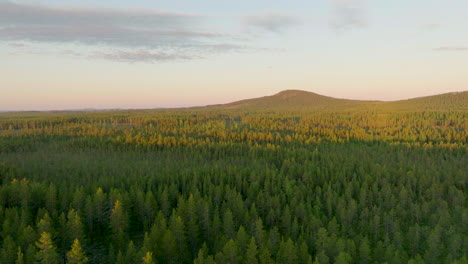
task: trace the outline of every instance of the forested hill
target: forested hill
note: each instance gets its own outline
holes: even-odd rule
[[[376,102],[368,101],[364,101],[341,99],[325,96],[310,92],[298,90],[285,90],[274,95],[257,98],[243,100],[226,104],[208,106],[211,107],[234,109],[246,109],[250,110],[261,109],[294,109],[335,110],[355,108],[365,105],[373,104]]]
[[[468,91],[461,92],[454,92],[431,96],[415,98],[406,100],[395,101],[391,102],[386,102],[382,103],[382,107],[389,107],[390,109],[411,110],[447,110],[468,111]]]
[[[391,111],[406,110],[416,111],[423,110],[446,110],[463,111],[468,110],[468,91],[449,93],[437,95],[390,102],[341,99],[325,96],[310,92],[298,90],[285,90],[274,95],[257,98],[243,100],[230,103],[209,106],[206,108],[236,109],[243,110],[328,110],[337,111],[362,109],[360,110],[371,109]]]

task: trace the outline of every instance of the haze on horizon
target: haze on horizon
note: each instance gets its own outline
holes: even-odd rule
[[[271,95],[283,90],[298,89],[338,98],[369,100],[394,100],[468,90],[468,16],[468,1],[456,0],[373,1],[369,0],[285,1],[272,2],[267,0],[226,2],[212,0],[190,1],[177,0],[167,1],[148,0],[100,2],[85,0],[22,0],[12,1],[0,0],[0,110],[25,110],[183,107],[225,103],[243,99]]]

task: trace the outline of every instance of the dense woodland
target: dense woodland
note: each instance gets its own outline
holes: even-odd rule
[[[398,111],[376,110],[348,111],[252,111],[211,109],[108,111],[94,112],[8,113],[0,114],[0,263],[149,263],[240,264],[297,263],[301,264],[388,263],[467,263],[468,210],[466,204],[468,161],[467,111]]]

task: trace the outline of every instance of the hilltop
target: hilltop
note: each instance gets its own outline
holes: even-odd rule
[[[391,111],[406,110],[468,110],[468,91],[442,94],[438,95],[389,102],[379,101],[352,100],[350,99],[340,99],[322,95],[311,92],[299,90],[285,90],[273,95],[237,101],[231,103],[206,106],[210,108],[235,109],[244,110],[273,110],[277,109],[282,110],[335,110],[372,109],[393,110]]]
[[[321,95],[311,92],[299,90],[285,90],[274,95],[257,98],[248,99],[225,104],[209,106],[210,107],[233,109],[245,109],[249,110],[258,109],[315,109],[320,110],[349,109],[364,105],[375,103],[374,101],[365,101],[341,99]]]

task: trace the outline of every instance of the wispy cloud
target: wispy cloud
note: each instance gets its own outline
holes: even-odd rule
[[[24,43],[18,42],[13,42],[6,44],[11,47],[20,48],[28,47],[28,45]]]
[[[132,51],[119,50],[115,51],[99,52],[94,52],[91,56],[92,58],[96,58],[116,61],[127,62],[149,62],[147,63],[161,62],[179,60],[187,60],[198,59],[202,57],[200,55],[179,53],[171,53],[160,51],[154,51],[142,50]]]
[[[77,26],[19,26],[5,27],[0,30],[0,38],[4,40],[18,41],[16,40],[29,41],[67,43],[75,43],[92,45],[97,44],[114,45],[112,46],[144,47],[185,46],[191,43],[198,43],[206,39],[219,37],[218,34],[202,32],[175,30],[157,30],[145,28],[141,29],[103,26]]]
[[[442,47],[437,47],[432,50],[436,51],[468,51],[468,46],[440,46]]]
[[[360,28],[366,26],[368,22],[367,21],[365,9],[365,0],[335,0],[331,2],[331,18],[329,22],[330,26],[336,30],[342,30],[356,28]]]
[[[36,25],[41,26],[52,25],[59,26],[82,25],[120,26],[129,27],[150,27],[155,26],[167,28],[176,28],[185,27],[203,18],[201,15],[143,9],[90,8],[82,7],[51,7],[36,5],[30,5],[18,4],[7,1],[0,1],[0,24],[8,23],[16,25]]]
[[[63,7],[54,7],[35,5],[27,5],[4,1],[0,1],[0,40],[8,41],[12,43],[35,43],[74,44],[92,46],[100,49],[104,46],[119,50],[114,52],[93,52],[86,57],[107,59],[121,61],[136,61],[149,62],[192,59],[205,57],[202,55],[225,52],[237,52],[245,50],[255,50],[242,45],[238,45],[236,40],[229,35],[203,28],[203,21],[210,18],[197,14],[190,14],[156,10],[103,8]],[[75,56],[81,52],[68,51]],[[189,54],[202,54],[196,56]]]
[[[292,26],[294,26],[300,23],[300,21],[297,17],[287,14],[278,13],[272,12],[266,12],[266,13],[254,15],[244,16],[243,23],[246,27],[259,29],[272,32],[280,32]]]
[[[152,47],[186,45],[193,42],[198,42],[208,38],[220,37],[221,35],[216,33],[196,30],[196,26],[201,17],[197,15],[143,10],[127,10],[96,8],[57,8],[28,5],[22,5],[6,2],[0,4],[0,39],[16,41],[20,40],[46,42],[71,42],[85,44],[102,44],[120,46],[139,46]]]

